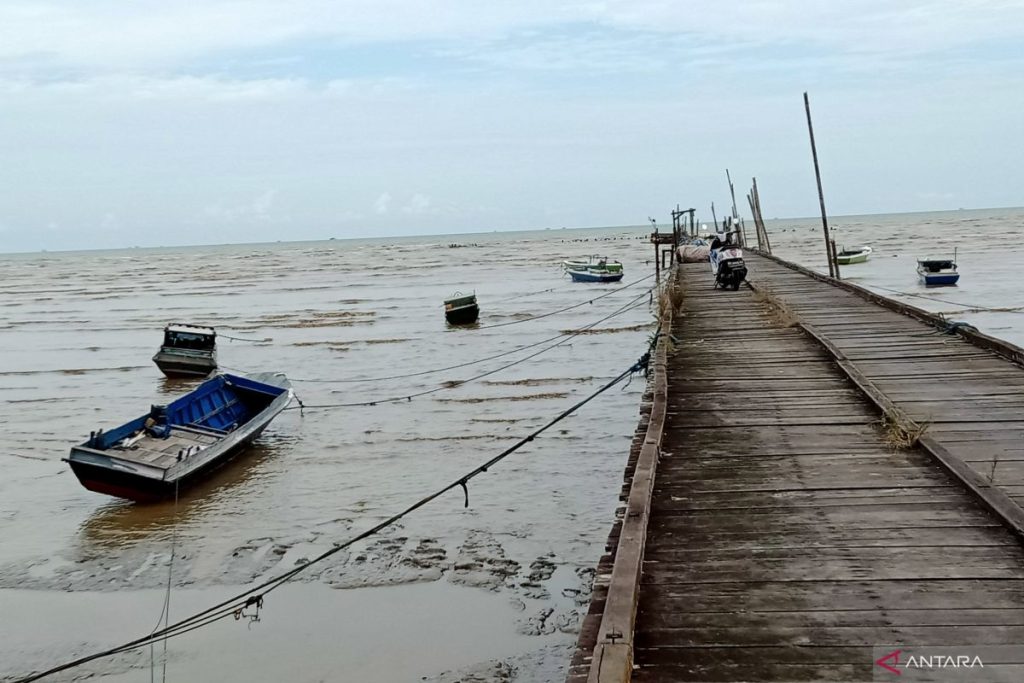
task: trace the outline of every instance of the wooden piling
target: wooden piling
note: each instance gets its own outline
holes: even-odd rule
[[[759,198],[759,190],[757,186],[756,177],[752,179],[752,195],[754,207],[756,211],[755,218],[755,224],[759,231],[759,246],[763,238],[764,248],[770,255],[771,249],[770,241],[764,221]]]
[[[734,187],[729,170],[726,169],[727,178],[729,186],[732,203],[732,217],[735,224],[735,229],[737,233],[737,239],[741,247],[745,246],[742,231],[739,226],[739,216],[736,204]]]
[[[834,252],[832,248],[831,243],[825,206],[824,202],[822,185],[811,116],[808,94],[806,91],[803,96],[804,100],[811,147],[820,206],[826,250],[830,276],[837,277],[836,269],[837,265]]]

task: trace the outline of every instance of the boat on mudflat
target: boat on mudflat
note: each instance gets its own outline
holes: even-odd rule
[[[921,280],[926,286],[945,286],[954,285],[958,282],[960,275],[955,261],[948,259],[928,259],[922,260],[918,259],[917,271]]]
[[[836,260],[839,265],[848,265],[866,262],[873,250],[870,246],[856,246],[848,249],[844,247],[836,255]]]
[[[444,301],[445,311],[445,316],[448,323],[452,325],[459,325],[470,324],[476,322],[479,316],[479,308],[475,294],[465,295],[457,292],[452,296]]]
[[[84,488],[109,495],[144,502],[174,497],[183,489],[245,450],[292,400],[293,394],[287,379],[282,373],[260,373],[247,377],[221,373],[207,380],[194,390],[165,405],[153,405],[148,413],[113,429],[93,431],[86,442],[72,447],[66,460]]]
[[[217,369],[216,346],[216,331],[211,327],[177,324],[170,324],[165,327],[163,343],[152,360],[167,377],[205,377]]]

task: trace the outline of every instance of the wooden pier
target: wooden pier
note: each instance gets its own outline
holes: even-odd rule
[[[641,420],[626,469],[622,508],[598,568],[592,601],[568,675],[569,682],[722,681],[1024,680],[1024,394],[1024,350],[921,311],[768,257],[748,255],[749,287],[733,293],[715,290],[706,264],[681,264],[674,273],[684,294],[681,310],[663,327]],[[936,670],[914,664],[914,657],[971,657]]]

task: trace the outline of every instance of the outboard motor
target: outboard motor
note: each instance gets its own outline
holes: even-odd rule
[[[716,239],[712,244],[709,255],[712,272],[715,277],[715,288],[720,287],[724,289],[730,288],[734,291],[738,290],[739,286],[746,279],[747,271],[744,261],[741,248],[733,244]]]
[[[169,438],[171,430],[168,423],[165,405],[157,404],[152,404],[150,413],[144,424],[146,431],[152,436],[158,438]]]

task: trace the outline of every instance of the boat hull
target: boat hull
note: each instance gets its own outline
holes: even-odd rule
[[[211,354],[183,353],[171,350],[161,349],[152,359],[164,375],[171,378],[205,377],[217,370],[218,366],[216,356]]]
[[[836,256],[836,261],[838,265],[849,265],[862,263],[866,262],[873,251],[871,247],[864,246],[862,247],[852,247],[841,250]]]
[[[567,270],[573,281],[577,282],[606,283],[621,281],[624,275],[624,272],[602,272],[591,270],[583,271]]]
[[[479,307],[476,303],[471,305],[445,311],[445,316],[448,323],[452,325],[462,325],[471,324],[477,321],[479,317]]]
[[[165,451],[162,464],[157,460],[140,460],[130,451],[112,445],[139,433],[147,416],[142,416],[103,435],[93,434],[88,442],[72,447],[66,460],[82,485],[88,490],[140,502],[150,502],[172,497],[247,450],[273,419],[285,409],[294,396],[286,379],[272,373],[261,373],[247,378],[225,375],[216,377],[166,407],[166,414],[176,413],[178,403],[183,414],[194,408],[206,412],[203,423],[173,421],[173,428],[197,435],[203,441],[187,442],[200,447],[195,450],[179,448],[175,459],[173,450]],[[245,400],[239,391],[267,395],[267,401],[235,429],[224,423],[209,424],[220,413],[225,421],[229,420],[227,409]],[[222,393],[228,385],[233,388],[231,397]]]
[[[836,258],[838,265],[847,265],[865,263],[868,259],[869,254],[859,254],[861,255],[849,256],[837,256]]]
[[[244,453],[263,430],[259,429],[248,438],[223,451],[199,467],[173,479],[157,479],[132,472],[69,459],[69,465],[83,487],[91,491],[140,503],[151,503],[169,499],[181,494],[190,486],[206,477],[211,473]]]
[[[947,286],[956,285],[960,277],[959,273],[953,273],[951,274],[942,274],[938,275],[926,274],[921,274],[921,281],[927,286]]]

